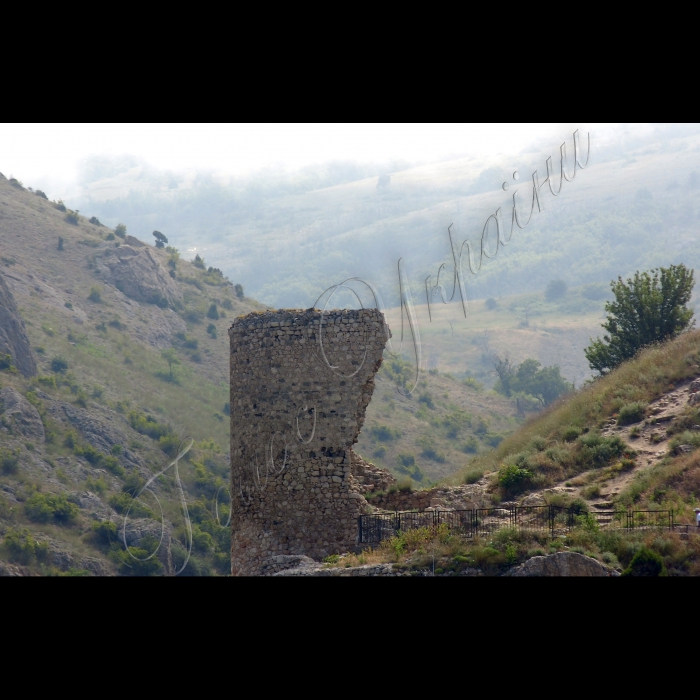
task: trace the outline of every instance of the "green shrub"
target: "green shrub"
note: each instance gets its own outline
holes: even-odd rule
[[[163,570],[163,566],[157,556],[150,556],[153,550],[149,551],[139,547],[130,547],[129,552],[123,551],[119,551],[117,555],[112,555],[114,559],[118,556],[119,562],[118,572],[122,575],[127,576],[155,576],[161,574]]]
[[[48,522],[52,520],[59,524],[65,525],[70,524],[77,518],[79,511],[76,505],[68,501],[64,494],[48,494],[36,493],[25,501],[24,507],[27,517],[31,520],[44,523]]]
[[[700,432],[689,431],[685,431],[674,436],[669,443],[669,450],[673,452],[679,445],[688,445],[694,448],[700,447]]]
[[[100,477],[96,479],[88,475],[85,482],[85,486],[86,490],[93,492],[100,495],[106,492],[108,488],[107,484],[103,477]]]
[[[98,286],[92,286],[88,298],[91,301],[95,303],[101,303],[102,299],[101,295],[102,291]]]
[[[62,200],[59,199],[57,203],[54,204],[55,208],[60,211],[65,213],[67,210]]]
[[[424,437],[417,440],[417,444],[421,447],[421,456],[443,464],[446,460],[446,455],[439,451],[433,439],[428,437]]]
[[[175,457],[177,454],[177,450],[179,446],[180,442],[177,436],[173,435],[167,435],[159,438],[158,445],[161,450],[171,457]]]
[[[77,212],[68,212],[65,217],[64,217],[67,222],[74,225],[78,225],[79,221],[79,216],[78,218]]]
[[[204,316],[202,311],[198,309],[189,309],[184,315],[185,320],[191,323],[196,324],[200,324]]]
[[[613,459],[619,457],[624,453],[629,451],[627,445],[617,436],[603,437],[595,433],[590,433],[580,437],[578,441],[582,447],[578,459],[580,468],[585,469],[604,466]]]
[[[4,354],[0,353],[0,371],[9,371],[11,372],[16,369],[12,363],[12,356],[8,354]]]
[[[623,576],[648,576],[655,577],[667,575],[667,571],[663,560],[661,556],[655,552],[643,546],[634,556],[629,565],[622,573]]]
[[[399,465],[406,467],[410,467],[415,465],[415,458],[413,454],[407,453],[400,453],[398,456]]]
[[[212,303],[209,308],[209,309],[206,314],[208,318],[216,320],[219,319],[219,315],[216,304]]]
[[[483,476],[485,472],[481,469],[472,469],[467,471],[464,477],[464,484],[473,484],[479,481]]]
[[[64,241],[63,237],[59,236],[58,239],[57,250],[60,251],[64,250]]]
[[[625,405],[620,408],[617,421],[618,425],[622,426],[640,422],[645,417],[646,404],[642,402],[634,402]]]
[[[120,223],[121,224],[118,224],[114,230],[114,234],[119,237],[123,239],[125,238],[127,229],[125,225]]]
[[[40,561],[46,561],[48,557],[48,547],[47,543],[40,543],[35,540],[27,528],[19,529],[11,528],[6,534],[4,540],[4,544],[8,551],[10,559],[13,562],[25,565],[30,564],[34,558]]]
[[[56,373],[65,373],[69,366],[67,362],[63,357],[57,357],[52,360],[51,365],[51,370]]]
[[[472,377],[468,377],[463,380],[464,385],[473,389],[479,391],[483,390],[483,385],[474,378]]]
[[[412,481],[409,477],[409,479],[402,479],[397,482],[397,487],[400,492],[413,492],[413,486]]]
[[[0,447],[0,468],[3,474],[13,474],[17,473],[20,454],[20,449],[18,448],[14,450]]]
[[[510,464],[500,469],[498,479],[498,483],[506,494],[514,495],[526,489],[531,485],[531,481],[533,476],[532,472],[528,469],[520,467],[516,464]]]
[[[239,299],[244,299],[244,291],[242,285],[237,283],[234,287],[236,294]]]
[[[497,447],[503,441],[504,437],[501,435],[488,433],[484,438],[485,442],[492,447]]]
[[[562,434],[562,439],[566,442],[574,442],[582,433],[581,429],[575,426],[569,426],[565,428]]]
[[[116,524],[111,521],[97,521],[92,524],[93,539],[99,544],[104,546],[108,546],[113,542],[118,542],[118,533]]]
[[[397,430],[385,425],[380,425],[372,427],[371,434],[380,441],[385,442],[391,441],[397,439],[402,434]]]
[[[435,405],[432,397],[427,391],[419,396],[418,401],[426,405],[430,409],[435,410]]]
[[[462,445],[461,450],[466,453],[478,453],[478,441],[474,436],[470,436],[464,444]]]
[[[148,436],[156,440],[172,434],[172,430],[166,425],[158,423],[152,416],[136,411],[130,411],[128,417],[131,427],[138,432]]]
[[[48,200],[48,198],[46,194],[41,190],[38,189],[34,191],[34,194],[38,196],[47,200]]]
[[[94,216],[93,216],[89,219],[89,223],[98,226],[102,226],[102,225],[98,218]],[[108,236],[108,240],[110,240],[109,238]]]

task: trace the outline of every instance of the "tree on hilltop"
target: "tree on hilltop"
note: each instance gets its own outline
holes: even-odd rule
[[[610,283],[615,300],[604,304],[608,319],[601,325],[608,333],[595,341],[583,351],[591,368],[603,375],[634,356],[640,349],[653,343],[669,340],[694,325],[692,309],[687,308],[694,284],[694,272],[681,264],[663,268],[655,268],[648,272],[636,273],[624,283],[621,277]]]
[[[155,247],[163,249],[168,242],[167,237],[160,232],[156,230],[154,230],[152,234],[156,239]]]

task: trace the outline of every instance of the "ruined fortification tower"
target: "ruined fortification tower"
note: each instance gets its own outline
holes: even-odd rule
[[[359,434],[374,387],[374,377],[381,364],[387,332],[382,313],[374,309],[319,312],[313,309],[253,313],[235,320],[230,330],[232,549],[232,573],[236,575],[257,574],[277,555],[303,554],[316,559],[355,547],[358,517],[366,506],[362,486],[356,475],[359,459],[350,451]]]

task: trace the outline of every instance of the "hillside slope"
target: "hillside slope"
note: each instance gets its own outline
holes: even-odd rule
[[[183,563],[188,538],[173,466],[153,484],[160,506],[149,493],[131,507],[135,521],[126,529],[127,542],[143,551],[141,559],[154,549],[161,534],[159,506],[165,515],[164,543],[157,557],[141,563],[125,555],[118,530],[134,495],[175,456],[180,440],[190,435],[196,443],[178,467],[193,531],[191,560],[184,574],[225,574],[228,570],[227,485],[228,479],[229,403],[227,327],[235,316],[266,307],[238,293],[233,285],[203,262],[182,261],[175,249],[158,249],[89,220],[12,181],[0,177],[0,317],[4,331],[0,369],[0,561],[8,573],[174,574]],[[419,485],[449,475],[513,430],[519,423],[513,402],[479,389],[478,384],[427,372],[414,398],[404,400],[396,390],[404,364],[398,359],[398,375],[387,362],[370,408],[358,451]],[[411,454],[416,462],[406,465],[398,457]]]

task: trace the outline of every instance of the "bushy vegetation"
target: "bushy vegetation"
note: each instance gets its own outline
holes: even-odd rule
[[[4,474],[15,474],[18,469],[19,460],[21,452],[19,448],[13,449],[2,447],[0,447],[0,471]]]
[[[43,562],[47,561],[49,554],[48,546],[46,542],[39,542],[34,538],[29,530],[25,528],[10,528],[5,535],[3,543],[9,555],[10,561],[24,565],[28,565],[34,561]]]
[[[630,359],[643,347],[671,339],[691,326],[693,310],[686,307],[690,300],[694,283],[694,271],[681,264],[644,272],[635,272],[633,277],[624,282],[621,277],[611,283],[611,288],[616,300],[606,303],[607,319],[602,325],[607,334],[593,342],[584,352],[592,370],[604,374]]]
[[[29,519],[36,522],[43,523],[54,522],[60,525],[70,525],[75,521],[78,515],[79,511],[77,506],[69,501],[65,494],[36,493],[25,501],[24,508],[26,514]]]
[[[525,360],[516,369],[512,364],[508,356],[501,357],[494,355],[493,360],[494,370],[498,377],[494,390],[507,396],[511,396],[514,392],[518,392],[535,397],[542,407],[548,406],[561,396],[570,392],[574,388],[561,376],[560,369],[557,365],[542,367],[538,361],[531,358]]]

